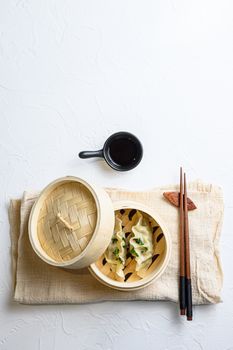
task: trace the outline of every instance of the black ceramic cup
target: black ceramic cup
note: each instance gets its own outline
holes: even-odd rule
[[[117,132],[112,135],[106,140],[104,144],[103,149],[96,151],[84,151],[79,153],[79,157],[84,159],[85,158],[99,157],[104,158],[108,165],[115,170],[122,171],[127,171],[132,169],[136,167],[140,162],[142,158],[143,152],[142,144],[137,137],[132,134],[128,132]]]

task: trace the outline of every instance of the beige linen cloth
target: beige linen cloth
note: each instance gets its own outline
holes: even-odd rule
[[[178,190],[178,186],[168,186],[141,192],[131,192],[119,189],[106,189],[113,201],[122,200],[133,200],[144,203],[154,209],[166,223],[171,235],[172,245],[171,259],[167,268],[161,277],[150,285],[143,289],[130,292],[117,291],[101,284],[89,273],[88,269],[76,270],[67,270],[51,266],[42,261],[33,251],[29,241],[27,228],[29,213],[38,193],[29,193],[25,192],[22,200],[12,200],[9,209],[9,216],[11,231],[12,261],[14,284],[14,300],[21,303],[28,304],[84,303],[111,300],[163,300],[178,301],[179,260],[179,218],[178,209],[167,202],[162,195],[164,191]],[[203,304],[216,303],[221,301],[220,295],[223,277],[219,253],[219,240],[223,217],[223,201],[222,192],[219,187],[204,184],[200,181],[196,181],[188,185],[188,194],[197,206],[196,210],[189,212],[191,259],[193,298],[193,304]]]

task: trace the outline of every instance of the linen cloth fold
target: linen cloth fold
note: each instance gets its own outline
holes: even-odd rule
[[[99,282],[89,273],[88,269],[72,270],[58,268],[47,264],[38,257],[31,247],[28,236],[28,220],[31,208],[39,193],[31,193],[25,192],[22,200],[10,200],[9,215],[11,242],[11,248],[14,290],[13,295],[14,300],[20,303],[29,304],[69,304],[116,300],[169,300],[178,303],[179,259],[179,217],[178,208],[171,205],[163,198],[163,191],[179,191],[179,186],[170,185],[165,187],[157,188],[146,191],[134,192],[121,189],[115,189],[105,188],[113,201],[124,200],[131,200],[140,202],[154,209],[165,222],[171,235],[172,247],[171,257],[168,266],[162,276],[150,285],[140,290],[128,292],[118,291],[105,286]],[[223,281],[223,277],[219,251],[219,241],[224,211],[222,190],[218,187],[210,184],[205,184],[200,181],[188,184],[188,196],[196,203],[197,209],[189,212],[189,219],[192,283],[194,305],[217,303],[221,301],[220,295]]]

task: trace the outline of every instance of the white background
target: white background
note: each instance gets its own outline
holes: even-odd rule
[[[150,0],[144,1],[112,0],[66,0],[60,1],[0,0],[0,218],[0,349],[49,350],[54,349],[105,350],[153,348],[159,350],[233,350],[233,282],[232,278],[233,248],[233,101],[233,2],[229,0]],[[190,180],[200,178],[223,187],[225,198],[225,217],[221,241],[222,262],[225,274],[223,293],[223,303],[215,306],[202,306],[194,308],[194,322],[188,322],[178,316],[178,305],[162,302],[122,302],[81,305],[45,306],[22,306],[12,302],[9,229],[7,209],[11,197],[20,197],[25,189],[40,189],[53,179],[65,175],[76,175],[103,186],[117,186],[132,189],[144,189],[178,181],[179,165],[184,166]],[[99,149],[108,135],[119,130],[131,131],[140,137],[144,146],[144,157],[141,165],[129,173],[116,173],[99,160],[82,160],[77,157],[78,152],[85,149]]]

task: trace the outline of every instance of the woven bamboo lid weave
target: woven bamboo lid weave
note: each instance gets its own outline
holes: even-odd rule
[[[53,190],[45,200],[41,208],[37,224],[38,236],[41,245],[47,254],[57,261],[64,261],[72,259],[78,255],[84,250],[91,238],[96,225],[97,215],[97,209],[94,199],[92,195],[83,184],[72,181],[62,184]]]
[[[94,261],[103,253],[110,241],[114,226],[114,212],[111,200],[105,191],[90,184],[79,178],[73,177],[65,177],[54,181],[45,188],[34,205],[29,220],[29,237],[32,245],[37,254],[44,260],[52,265],[74,268],[80,268],[88,265]]]

